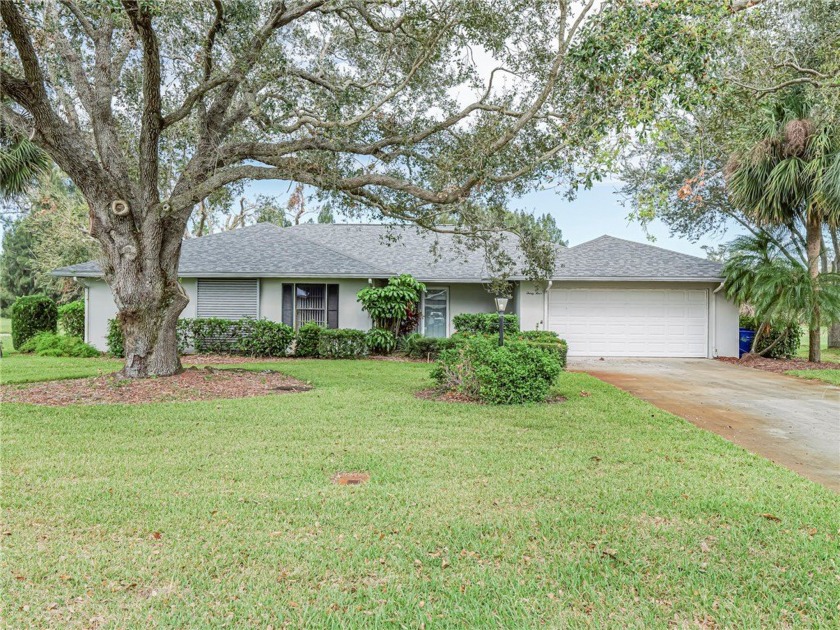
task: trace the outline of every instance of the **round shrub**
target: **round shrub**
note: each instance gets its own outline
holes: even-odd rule
[[[77,337],[83,339],[85,332],[85,306],[83,300],[78,300],[58,307],[58,316],[60,327],[66,335]]]
[[[50,298],[44,295],[18,297],[11,308],[12,342],[15,348],[20,348],[28,340],[40,332],[57,332],[57,308],[55,302]]]
[[[99,351],[92,346],[83,342],[79,337],[46,332],[42,332],[27,340],[18,350],[24,353],[34,353],[39,356],[66,357],[87,358],[99,356]]]
[[[395,335],[392,331],[379,328],[375,328],[368,331],[366,335],[366,343],[369,351],[378,354],[389,354],[394,351],[397,345],[397,339]]]
[[[563,369],[558,353],[527,342],[514,341],[500,347],[494,340],[479,336],[462,338],[453,348],[442,351],[431,376],[442,389],[458,391],[468,396],[489,404],[517,404],[545,401],[554,382]]]
[[[318,357],[318,352],[319,342],[321,334],[324,329],[315,322],[309,322],[300,327],[295,338],[295,349],[294,354],[298,357],[308,357],[313,358]]]

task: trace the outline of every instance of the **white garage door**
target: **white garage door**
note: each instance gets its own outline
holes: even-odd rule
[[[707,294],[706,290],[638,289],[554,289],[549,291],[549,328],[568,341],[570,355],[585,356],[690,357],[707,357],[708,337],[708,317]]]

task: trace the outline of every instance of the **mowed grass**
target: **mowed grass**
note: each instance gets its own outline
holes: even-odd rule
[[[840,386],[840,369],[819,369],[815,370],[793,370],[785,373],[805,379],[820,380],[831,384]]]
[[[2,343],[3,351],[5,353],[14,350],[11,339],[11,322],[10,318],[0,317],[0,343]]]
[[[840,348],[828,348],[828,327],[821,328],[821,360],[824,362],[831,362],[840,364]],[[797,351],[797,357],[807,359],[808,357],[809,337],[807,328],[803,327],[802,334],[800,338],[800,345]]]
[[[838,495],[584,374],[563,374],[558,389],[569,398],[564,404],[503,408],[417,400],[413,392],[428,385],[428,365],[379,361],[283,361],[273,367],[317,385],[311,392],[231,401],[61,408],[3,405],[3,561],[4,623],[10,627],[385,627],[689,627],[837,627],[839,594]],[[364,486],[336,486],[329,479],[338,471],[366,471],[372,479]],[[14,377],[18,356],[6,358],[6,375]]]
[[[123,364],[122,360],[109,358],[74,358],[40,357],[33,354],[23,354],[17,353],[0,359],[0,384],[26,383],[39,381],[91,377],[112,373],[120,369]]]

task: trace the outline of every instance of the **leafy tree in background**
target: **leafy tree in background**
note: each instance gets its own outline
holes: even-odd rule
[[[720,22],[742,5],[703,0],[648,3],[547,1],[452,0],[387,4],[374,0],[224,1],[196,2],[63,0],[54,3],[0,2],[2,122],[44,150],[76,184],[90,207],[90,233],[101,244],[104,277],[113,291],[125,337],[125,376],[167,375],[180,371],[174,324],[188,301],[177,276],[182,239],[195,206],[221,189],[249,180],[278,179],[312,186],[346,215],[395,219],[438,230],[438,213],[458,216],[451,232],[483,235],[486,248],[501,247],[493,236],[525,225],[505,211],[507,200],[548,179],[560,185],[585,185],[603,175],[613,154],[607,145],[652,119],[664,98],[680,104],[695,100],[689,86],[702,82]],[[553,248],[525,242],[529,271],[545,277],[553,261]],[[633,74],[618,78],[602,44],[631,63]],[[489,78],[480,72],[470,51],[481,50],[496,61]],[[532,229],[523,235],[524,241],[540,236]]]
[[[4,233],[3,250],[0,260],[0,285],[5,306],[16,297],[44,293],[59,303],[71,301],[80,297],[80,287],[70,279],[53,277],[49,273],[56,268],[83,262],[97,257],[99,249],[97,243],[84,232],[88,221],[88,208],[78,189],[57,168],[53,167],[41,175],[36,183],[16,199],[20,216],[8,225]]]
[[[646,225],[655,219],[663,221],[673,233],[694,241],[711,233],[722,233],[734,227],[760,238],[769,238],[792,261],[807,263],[804,222],[798,217],[783,227],[784,235],[754,212],[754,207],[735,204],[727,189],[724,170],[732,155],[753,144],[766,133],[767,107],[799,94],[809,103],[810,117],[835,134],[840,123],[840,15],[835,0],[780,0],[763,4],[724,23],[718,38],[718,54],[708,66],[708,79],[714,95],[689,108],[675,102],[664,108],[657,126],[640,135],[625,156],[619,178],[624,182],[621,193],[631,208],[631,215]],[[821,225],[820,272],[837,271],[840,254],[840,241],[837,224],[827,220]],[[834,324],[831,337],[840,347],[840,323]]]
[[[730,252],[723,270],[726,279],[725,290],[727,297],[741,305],[747,305],[754,311],[756,320],[763,325],[758,327],[759,333],[769,328],[784,330],[792,329],[798,331],[801,324],[807,324],[810,330],[820,323],[813,320],[823,314],[840,320],[840,273],[825,273],[813,278],[806,265],[792,260],[776,246],[777,240],[764,237],[746,236],[735,239],[730,246]],[[758,333],[753,345],[754,352],[760,341]],[[772,346],[765,346],[762,354],[771,350]]]
[[[767,115],[754,141],[732,155],[725,172],[726,185],[731,201],[761,225],[788,226],[805,225],[804,243],[811,297],[807,302],[811,310],[806,319],[809,325],[809,361],[820,362],[821,302],[818,298],[821,288],[820,277],[820,256],[823,249],[823,229],[825,225],[837,226],[840,222],[840,128],[817,118],[807,98],[797,89],[783,93],[784,97],[770,104],[765,110]]]

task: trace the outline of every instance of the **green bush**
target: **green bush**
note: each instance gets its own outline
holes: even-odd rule
[[[555,380],[562,370],[562,365],[557,351],[545,349],[534,343],[515,341],[500,346],[493,340],[479,335],[458,340],[454,347],[443,351],[431,375],[442,389],[455,390],[481,401],[493,404],[516,404],[545,401]]]
[[[238,341],[236,347],[237,351],[248,356],[263,357],[286,357],[294,339],[294,332],[293,328],[285,324],[264,319],[257,320],[253,319],[247,319],[240,322]]]
[[[60,327],[65,334],[83,339],[85,335],[85,306],[83,300],[78,300],[58,307],[58,318]]]
[[[114,319],[110,319],[108,322],[108,329],[106,339],[106,343],[109,354],[115,357],[124,357],[124,336],[118,320]]]
[[[236,352],[242,325],[240,321],[217,318],[184,318],[178,320],[177,327],[178,350],[182,353],[191,350],[196,353],[231,353]]]
[[[44,295],[35,295],[31,296],[23,296],[16,299],[11,308],[12,345],[16,348],[20,348],[28,340],[40,332],[57,332],[57,308],[55,302],[50,298]]]
[[[366,354],[366,333],[360,330],[350,329],[322,329],[319,336],[318,349],[318,356],[327,359],[337,359],[360,358]]]
[[[392,331],[379,328],[375,328],[368,331],[366,335],[366,344],[369,351],[378,354],[389,354],[394,351],[397,345],[397,339],[395,335]]]
[[[325,329],[314,322],[309,322],[300,327],[295,338],[295,349],[294,354],[298,357],[305,357],[314,358],[318,357],[318,350],[321,333]]]
[[[526,341],[541,343],[556,343],[560,341],[559,336],[556,332],[544,330],[535,330],[533,331],[521,331],[512,335],[513,338]]]
[[[484,335],[498,335],[499,327],[499,317],[497,313],[464,313],[453,316],[453,325],[458,333],[468,333]],[[519,331],[519,319],[517,315],[509,314],[504,316],[504,331],[506,335],[514,333]]]
[[[795,357],[800,346],[801,341],[799,324],[793,323],[786,325],[772,325],[769,331],[764,331],[759,338],[755,351],[760,354],[772,344],[776,344],[762,356],[777,359],[789,359]],[[749,330],[757,331],[761,323],[753,316],[742,315],[739,319],[739,327]]]
[[[404,338],[403,346],[407,356],[417,359],[432,360],[436,360],[441,352],[446,349],[454,347],[456,340],[451,338],[441,338],[425,337],[418,333],[415,333]]]
[[[84,343],[80,337],[59,334],[50,332],[41,332],[27,340],[18,350],[23,353],[34,353],[39,356],[68,357],[76,357],[83,358],[100,356],[99,351],[91,345]]]

